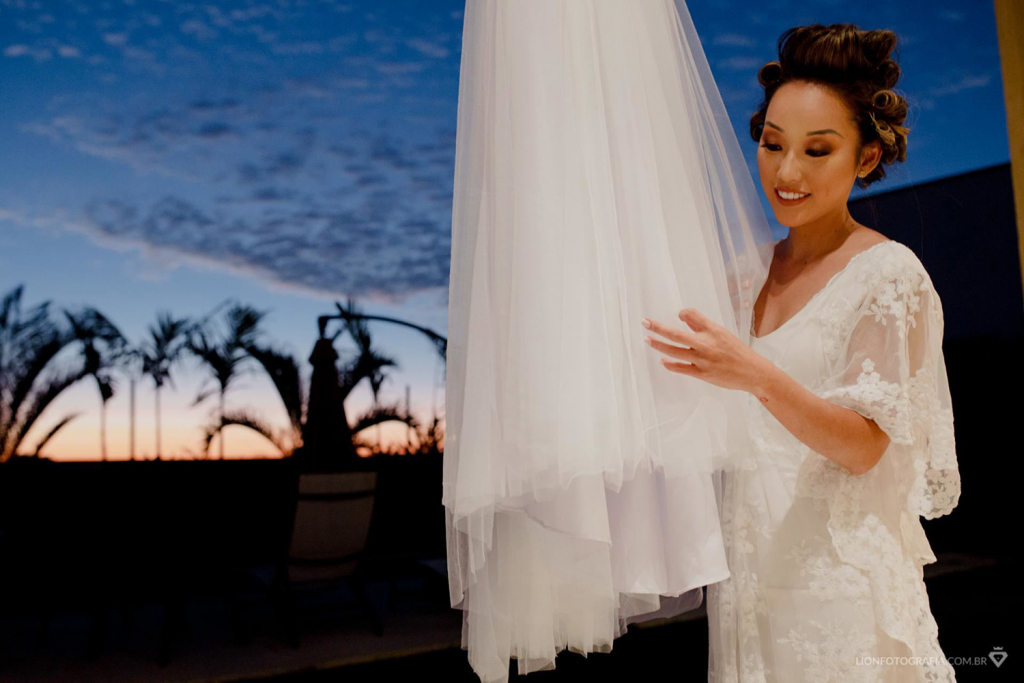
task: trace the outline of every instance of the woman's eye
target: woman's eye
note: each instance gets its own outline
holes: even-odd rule
[[[830,153],[824,150],[807,150],[808,155],[815,157],[821,157]],[[782,148],[779,145],[770,143],[765,143],[760,145],[770,151],[777,151]]]

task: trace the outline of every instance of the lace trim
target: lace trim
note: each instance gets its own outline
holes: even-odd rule
[[[938,627],[932,613],[917,559],[924,555],[930,562],[935,559],[918,521],[903,513],[900,518],[900,531],[910,547],[906,548],[874,512],[862,509],[861,501],[868,500],[874,485],[874,470],[865,475],[855,475],[828,459],[811,452],[798,480],[798,494],[825,500],[829,511],[827,526],[834,550],[842,562],[863,571],[871,587],[872,603],[880,626],[890,636],[906,644],[913,656],[922,657],[926,671],[925,680],[954,682],[952,669],[942,653],[937,640]],[[845,581],[832,585],[837,591],[840,586],[854,587]]]
[[[810,449],[797,478],[797,495],[825,501],[828,511],[827,527],[833,547],[842,562],[863,571],[871,587],[872,602],[880,627],[890,636],[906,644],[914,656],[923,657],[925,680],[954,682],[954,672],[938,646],[937,631],[919,565],[936,561],[920,523],[920,517],[933,518],[950,512],[958,502],[960,490],[951,410],[943,409],[935,382],[936,368],[928,364],[901,384],[884,380],[875,369],[875,360],[865,357],[855,384],[818,393],[821,397],[854,410],[876,422],[889,436],[891,443],[883,457],[892,468],[878,467],[858,476]],[[900,341],[905,339],[906,331],[917,325],[922,294],[931,288],[923,267],[910,267],[904,258],[885,258],[862,273],[870,298],[860,310],[881,325],[894,325]],[[896,478],[896,489],[905,502],[897,529],[890,529],[872,507],[881,488],[879,478],[891,472]],[[855,587],[838,574],[830,579],[828,591],[841,591]],[[925,313],[941,323],[941,305],[935,295],[928,297],[934,307]],[[848,334],[853,326],[832,319],[832,329]],[[835,314],[844,309],[838,305],[828,309]]]
[[[888,435],[892,444],[911,447],[911,452],[892,457],[912,462],[913,474],[909,481],[901,480],[899,485],[907,500],[907,509],[914,514],[930,519],[948,514],[958,505],[961,489],[961,481],[957,462],[952,410],[942,408],[930,369],[924,368],[908,381],[906,391],[900,385],[884,381],[874,370],[874,362],[865,358],[856,385],[818,393],[822,398],[851,409],[875,421]]]
[[[912,462],[913,476],[899,482],[910,512],[929,519],[948,514],[958,503],[961,483],[957,463],[952,411],[942,406],[934,380],[936,369],[927,364],[903,384],[886,381],[875,370],[875,360],[865,357],[855,384],[817,393],[822,398],[851,409],[875,421],[895,445],[914,447],[911,453],[902,455],[899,460]],[[920,262],[909,264],[907,258],[883,258],[871,268],[862,270],[865,287],[871,297],[859,316],[870,316],[881,325],[895,325],[900,340],[904,340],[907,330],[917,326],[923,293],[930,292],[931,309],[923,314],[933,316],[933,323],[941,326],[943,322],[941,302]],[[852,316],[853,323],[845,323],[833,318],[826,321],[829,329],[841,329],[847,336],[857,322],[857,316]],[[832,306],[829,310],[838,315],[844,308]]]
[[[909,393],[901,384],[886,382],[875,370],[874,360],[867,358],[862,363],[862,371],[855,384],[819,393],[820,397],[856,411],[874,421],[888,434],[892,443],[910,445],[915,441],[912,433],[910,399]]]

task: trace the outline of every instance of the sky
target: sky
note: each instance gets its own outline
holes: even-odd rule
[[[364,313],[400,318],[445,335],[458,84],[464,2],[444,0],[290,0],[238,2],[0,0],[0,297],[23,284],[22,311],[49,300],[53,311],[95,306],[134,343],[142,342],[158,311],[199,318],[228,300],[266,310],[264,340],[298,358],[307,384],[317,316],[336,312],[335,304],[353,297]],[[900,39],[897,57],[905,74],[897,88],[910,100],[908,157],[869,192],[888,191],[1010,161],[994,11],[990,0],[865,2],[833,0],[695,0],[687,4],[754,179],[757,146],[745,131],[763,92],[755,79],[758,67],[777,57],[776,39],[790,25],[846,22],[896,31]],[[425,425],[444,412],[443,362],[427,338],[409,328],[370,322],[375,348],[396,360],[377,398],[383,404],[411,402],[412,413]],[[99,459],[100,398],[95,384],[82,381],[59,395],[28,434],[20,452],[31,452],[43,434],[68,413],[78,414],[47,443],[42,454],[57,460]],[[161,397],[163,457],[189,457],[200,450],[202,427],[214,413],[216,399],[192,405],[209,378],[196,362],[179,367]],[[267,377],[252,371],[227,393],[227,408],[252,410],[280,429],[288,425],[284,408]],[[121,377],[107,409],[107,450],[111,460],[129,457],[128,381]],[[143,382],[136,391],[136,457],[155,454],[155,408],[152,382]],[[226,457],[275,457],[275,447],[255,433],[233,426],[225,434]],[[350,423],[373,405],[373,395],[364,381],[345,403]],[[406,428],[392,423],[363,435],[368,440],[405,444]],[[334,344],[342,358],[351,357],[356,345],[342,334]],[[53,361],[69,368],[79,353],[70,347]]]

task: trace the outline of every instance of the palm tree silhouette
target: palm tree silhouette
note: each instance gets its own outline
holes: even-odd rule
[[[329,422],[321,428],[332,430],[328,451],[336,446],[339,452],[318,452],[310,455],[317,458],[325,458],[327,467],[338,465],[337,458],[343,461],[356,459],[356,435],[370,427],[390,421],[400,421],[418,431],[418,422],[397,404],[382,405],[377,402],[379,389],[386,378],[383,368],[398,367],[396,361],[374,350],[366,322],[377,317],[361,315],[350,298],[348,308],[337,305],[343,315],[319,318],[320,335],[313,357],[323,348],[330,353],[337,382],[336,395],[317,399],[328,402],[319,418]],[[310,410],[312,387],[306,388],[301,380],[299,364],[293,356],[249,339],[238,345],[259,364],[271,379],[287,412],[290,425],[279,432],[253,413],[244,409],[222,412],[221,419],[207,427],[204,439],[204,450],[208,451],[212,439],[226,426],[236,425],[252,429],[266,438],[284,455],[290,455],[303,446],[310,445]],[[374,395],[374,405],[350,424],[345,412],[344,401],[363,380],[369,381]],[[333,350],[333,341],[344,332],[349,332],[358,350],[338,368],[333,363],[337,355]],[[443,358],[444,339],[428,330],[397,319],[378,318],[412,327],[426,334],[439,345]],[[330,337],[326,336],[327,320],[341,318],[344,324]],[[437,429],[427,429],[425,440],[433,444]],[[314,444],[314,450],[323,451],[321,444]]]
[[[389,377],[382,370],[387,367],[400,367],[394,360],[374,350],[365,318],[356,316],[345,319],[345,327],[357,345],[359,352],[352,366],[343,369],[340,378],[342,402],[363,378],[369,382],[373,398],[373,404],[367,413],[358,418],[350,434],[356,434],[372,426],[377,426],[378,444],[380,444],[380,425],[385,422],[394,420],[404,422],[414,429],[418,423],[402,411],[397,403],[385,406],[379,404],[379,391],[384,381]]]
[[[201,389],[192,405],[196,406],[215,393],[219,394],[218,419],[213,430],[207,429],[208,437],[205,442],[204,453],[208,453],[210,440],[214,434],[219,434],[220,459],[224,459],[225,396],[233,381],[242,374],[239,368],[249,357],[247,348],[253,346],[261,332],[259,325],[265,314],[249,306],[236,304],[230,307],[225,316],[227,332],[219,338],[205,323],[192,327],[185,347],[209,367],[218,386],[212,390]]]
[[[21,303],[23,285],[9,292],[0,304],[0,464],[16,454],[25,436],[49,404],[65,389],[85,377],[94,377],[101,395],[101,453],[106,460],[106,404],[115,392],[115,382],[109,371],[120,363],[128,369],[134,387],[136,376],[149,375],[155,386],[156,458],[161,459],[161,391],[165,383],[175,388],[170,371],[188,350],[212,369],[220,398],[218,420],[205,431],[204,452],[207,456],[213,437],[220,433],[220,458],[224,457],[223,428],[233,424],[253,429],[270,441],[286,456],[305,444],[309,422],[309,392],[303,387],[298,362],[290,355],[258,343],[260,322],[265,314],[245,305],[233,305],[226,314],[228,333],[219,340],[212,339],[207,324],[212,314],[197,322],[158,311],[156,325],[148,327],[149,337],[137,347],[129,347],[122,333],[104,315],[90,307],[78,313],[64,312],[70,326],[66,330],[49,319],[49,300],[22,314]],[[348,309],[337,303],[340,316],[320,316],[318,348],[325,344],[334,359],[333,341],[346,330],[355,342],[358,351],[338,369],[332,362],[338,385],[325,418],[342,448],[341,458],[356,458],[357,435],[368,428],[391,420],[402,422],[420,434],[418,422],[397,404],[381,405],[378,400],[387,367],[399,367],[394,360],[374,350],[366,321],[381,320],[417,329],[435,342],[443,360],[446,340],[430,330],[396,319],[360,314],[350,298]],[[248,410],[225,411],[225,393],[242,373],[238,368],[247,357],[256,361],[270,377],[286,409],[290,425],[279,433]],[[351,425],[345,415],[344,401],[363,379],[370,381],[374,405]],[[83,361],[81,368],[42,375],[59,351],[76,341],[82,345]],[[57,432],[80,413],[65,414],[36,445],[34,457]],[[437,417],[425,434],[419,449],[437,447]],[[327,321],[341,318],[344,324],[331,338],[325,336]],[[193,405],[199,404],[214,392],[201,390]],[[134,399],[132,403],[132,430],[134,436]]]
[[[38,305],[22,316],[21,301],[24,286],[19,285],[5,296],[0,306],[0,464],[15,456],[25,436],[51,402],[64,390],[89,374],[87,367],[65,371],[57,370],[43,378],[43,373],[60,351],[75,340],[75,334],[56,325],[49,317],[49,300]],[[55,424],[37,445],[33,456],[38,457],[42,448],[61,428],[80,413],[69,413]]]
[[[304,419],[304,392],[300,375],[299,366],[294,357],[268,346],[261,346],[255,343],[249,343],[244,346],[246,352],[263,368],[272,381],[284,405],[289,421],[288,428],[279,432],[254,413],[245,409],[239,409],[223,413],[221,421],[208,427],[204,436],[204,452],[208,452],[210,444],[222,426],[236,425],[248,428],[262,435],[269,441],[284,455],[288,455],[302,444]]]
[[[80,313],[76,314],[65,311],[74,340],[82,344],[82,350],[85,361],[85,373],[95,379],[101,397],[100,415],[101,421],[100,425],[101,457],[102,461],[107,461],[106,434],[106,408],[108,400],[113,396],[116,383],[108,371],[120,364],[128,356],[127,341],[117,327],[98,311],[92,308],[87,308]]]
[[[131,353],[141,361],[143,373],[148,375],[153,379],[155,390],[156,446],[156,459],[161,459],[161,410],[160,403],[161,389],[166,381],[174,389],[170,372],[173,365],[181,359],[186,348],[187,334],[192,325],[188,318],[175,319],[169,312],[162,311],[157,313],[157,326],[148,326],[149,338]]]

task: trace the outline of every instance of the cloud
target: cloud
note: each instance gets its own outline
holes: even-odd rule
[[[183,34],[191,36],[201,41],[211,41],[216,39],[219,35],[217,31],[202,20],[196,19],[191,19],[184,22],[180,25],[179,29]]]
[[[713,36],[712,41],[712,45],[747,47],[753,47],[758,43],[752,37],[736,33],[726,32],[728,33],[718,33]]]
[[[417,51],[429,57],[444,58],[449,55],[449,50],[435,42],[420,38],[406,40],[407,45]]]
[[[956,94],[965,90],[979,88],[987,86],[992,80],[994,74],[986,73],[981,74],[966,74],[956,77],[943,79],[947,81],[944,85],[931,87],[927,92],[933,96],[942,96]]]
[[[300,41],[302,42],[279,43],[273,43],[272,50],[275,54],[290,55],[318,55],[328,51],[324,44],[314,41]]]
[[[127,33],[122,32],[120,33],[106,33],[102,35],[104,42],[113,46],[121,46],[126,45],[128,41],[128,37]]]
[[[37,62],[44,62],[52,59],[52,52],[48,49],[37,48],[23,44],[13,44],[4,49],[4,56],[11,57],[15,57],[28,56],[33,58]]]
[[[405,74],[418,73],[424,70],[427,65],[422,62],[407,61],[403,62],[378,62],[373,65],[374,69],[382,74],[391,75],[401,75]]]
[[[763,58],[751,56],[741,56],[737,55],[728,58],[717,60],[715,64],[724,69],[740,71],[755,70],[761,67],[765,61]]]
[[[241,7],[219,4],[158,4],[141,11],[85,2],[74,40],[26,34],[4,51],[8,57],[78,56],[94,76],[83,75],[82,87],[57,94],[33,109],[36,118],[15,125],[92,170],[91,180],[76,186],[80,201],[61,224],[114,248],[135,248],[168,268],[185,263],[236,270],[270,282],[316,292],[399,299],[427,290],[447,291],[454,156],[459,33],[447,8],[424,10],[414,22],[387,15],[387,5],[373,6],[373,17],[354,4],[253,2]]]
[[[416,111],[417,127],[408,129],[364,117],[359,110],[350,111],[342,88],[313,95],[314,82],[291,79],[269,88],[177,103],[144,97],[109,102],[100,96],[56,100],[54,108],[72,108],[22,128],[97,158],[136,169],[140,179],[159,172],[162,196],[147,203],[144,190],[100,191],[82,208],[83,218],[74,228],[106,244],[130,245],[171,268],[185,262],[212,268],[218,262],[225,268],[283,286],[332,295],[346,294],[397,301],[429,289],[442,294],[447,286],[455,135],[453,120]],[[306,104],[319,101],[329,108],[317,113]]]
[[[316,197],[304,196],[301,202],[288,201],[294,197],[277,194],[276,189],[258,199],[282,204],[275,210],[258,213],[247,219],[220,207],[204,208],[182,197],[167,196],[146,207],[113,198],[89,202],[78,230],[105,242],[112,240],[145,248],[149,252],[164,252],[163,261],[174,266],[186,262],[226,268],[266,281],[329,294],[383,299],[398,302],[423,291],[442,291],[447,285],[451,241],[438,221],[422,215],[407,215],[402,195],[389,189],[365,192],[355,206],[347,209],[318,202]]]

